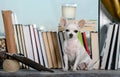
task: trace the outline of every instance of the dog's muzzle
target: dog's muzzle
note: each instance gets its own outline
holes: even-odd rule
[[[72,38],[73,36],[72,32],[70,35],[69,33],[69,38]]]

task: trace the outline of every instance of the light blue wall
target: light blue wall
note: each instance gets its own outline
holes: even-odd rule
[[[0,0],[0,11],[3,10],[11,10],[15,12],[17,16],[18,20],[19,23],[26,24],[37,24],[38,27],[43,26],[47,27],[46,28],[46,29],[50,29],[57,28],[59,21],[59,20],[61,16],[61,5],[67,3],[76,3],[77,5],[77,14],[76,19],[95,19],[95,21],[98,17],[98,0]],[[2,20],[2,16],[0,12],[0,31],[3,32],[4,32],[3,22]]]

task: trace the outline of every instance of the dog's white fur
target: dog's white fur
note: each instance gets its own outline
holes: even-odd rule
[[[61,23],[60,21],[61,25],[65,26],[65,31],[66,41],[65,39],[63,47],[64,53],[63,51],[64,55],[64,61],[65,65],[63,69],[64,70],[66,71],[70,68],[68,67],[72,65],[72,70],[75,71],[78,69],[84,69],[88,70],[92,69],[93,63],[93,62],[88,54],[85,49],[84,46],[82,46],[78,38],[78,33],[75,33],[75,30],[78,30],[79,31],[81,27],[85,24],[85,21],[83,20],[79,21],[78,24],[72,23],[67,24],[65,19],[62,19]],[[73,35],[71,39],[70,37],[70,33],[71,34]],[[83,65],[84,64],[86,65]]]

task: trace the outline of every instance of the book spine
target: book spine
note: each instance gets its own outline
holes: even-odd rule
[[[59,36],[57,36],[59,45],[60,50],[60,54],[62,62],[62,67],[64,67],[64,63],[63,54],[63,43],[65,39],[64,38],[63,32],[61,31],[59,31],[57,35]]]
[[[23,54],[23,52],[21,40],[21,35],[20,31],[21,33],[20,29],[20,25],[22,24],[17,24],[16,28],[18,40],[19,49],[19,53],[17,54]]]
[[[18,54],[19,52],[20,54],[19,50],[20,52],[18,41],[17,30],[16,26],[17,28],[17,24],[13,24],[14,30],[14,36],[17,49],[16,49]]]
[[[116,31],[120,28],[118,28],[118,24],[114,24],[115,28],[114,33],[112,36],[112,40],[110,46],[111,44],[111,48],[109,49],[110,53],[108,65],[108,68],[106,69],[110,70],[111,68],[112,61],[114,50],[115,52],[115,42],[117,34],[118,31]],[[115,57],[115,56],[114,55],[114,57]]]
[[[39,61],[41,65],[44,65],[43,60],[41,48],[41,46],[38,35],[38,31],[35,24],[34,26],[33,24],[34,30],[35,42],[36,42],[37,52],[35,53],[37,53],[36,57],[38,54]]]
[[[95,69],[99,69],[99,47],[98,36],[98,32],[91,32],[91,44],[92,54],[92,58],[93,62],[97,62],[96,63],[93,68]]]
[[[62,68],[62,63],[60,53],[59,45],[58,45],[57,32],[52,32],[53,44],[56,55],[57,63],[57,68]]]
[[[33,52],[32,49],[31,41],[30,34],[29,25],[23,25],[23,32],[24,36],[25,44],[27,55],[28,58],[34,61],[35,61],[34,58]]]
[[[110,43],[112,36],[113,31],[114,29],[114,25],[112,24],[110,24],[105,26],[108,26],[108,29],[106,35],[107,33],[107,36],[105,40],[105,42],[103,46],[102,50],[101,54],[102,52],[102,60],[101,65],[101,69],[105,69],[106,64],[107,62],[107,58],[109,55],[109,51]]]
[[[41,49],[43,54],[43,57],[44,61],[43,59],[45,67],[49,68],[48,67],[48,64],[47,57],[44,44],[42,33],[43,32],[39,31],[39,37],[41,45]]]
[[[120,68],[120,54],[119,56],[120,52],[119,54],[120,48],[120,25],[119,23],[119,28],[118,37],[117,50],[116,62],[116,66],[115,69]]]
[[[90,51],[88,45],[87,38],[86,37],[86,33],[84,32],[82,32],[82,35],[85,48],[88,54],[90,55]]]
[[[8,10],[9,11],[2,11],[3,20],[4,24],[4,26],[6,37],[7,49],[9,53],[16,53],[17,52],[16,47],[14,35],[14,30],[12,20],[12,11]]]
[[[51,54],[48,42],[47,32],[42,32],[43,39],[45,48],[46,53],[48,62],[48,66],[49,68],[53,68],[53,64]]]
[[[56,55],[54,54],[56,54],[53,46],[52,33],[53,32],[47,32],[48,40],[48,42],[50,49],[52,60],[54,69],[55,68],[57,68],[57,64]]]
[[[32,49],[34,56],[35,62],[40,63],[39,60],[38,54],[37,51],[37,46],[35,45],[37,45],[35,41],[36,41],[35,38],[35,28],[34,30],[33,25],[29,25],[30,34],[32,46],[33,51]]]
[[[20,27],[20,31],[21,37],[20,35],[21,39],[21,42],[23,54],[26,58],[27,56],[27,54],[25,45],[25,41],[23,31],[23,25],[21,23]]]
[[[63,57],[63,44],[65,39],[64,38],[63,32],[61,31],[62,32],[58,32],[58,37],[59,41],[60,45],[59,43],[61,51]]]
[[[79,30],[78,34],[78,38],[81,44],[84,46],[83,38],[81,32]]]
[[[119,39],[120,30],[119,32],[119,27],[118,25],[117,31],[117,36],[116,36],[114,49],[112,58],[111,67],[112,70],[116,70],[118,67],[118,62],[119,56],[118,58],[119,54],[119,44],[120,42],[119,41],[120,37]],[[119,24],[115,24],[117,25]]]

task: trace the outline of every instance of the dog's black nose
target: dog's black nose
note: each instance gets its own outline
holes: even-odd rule
[[[73,36],[72,32],[70,35],[69,33],[69,38],[72,38]]]

